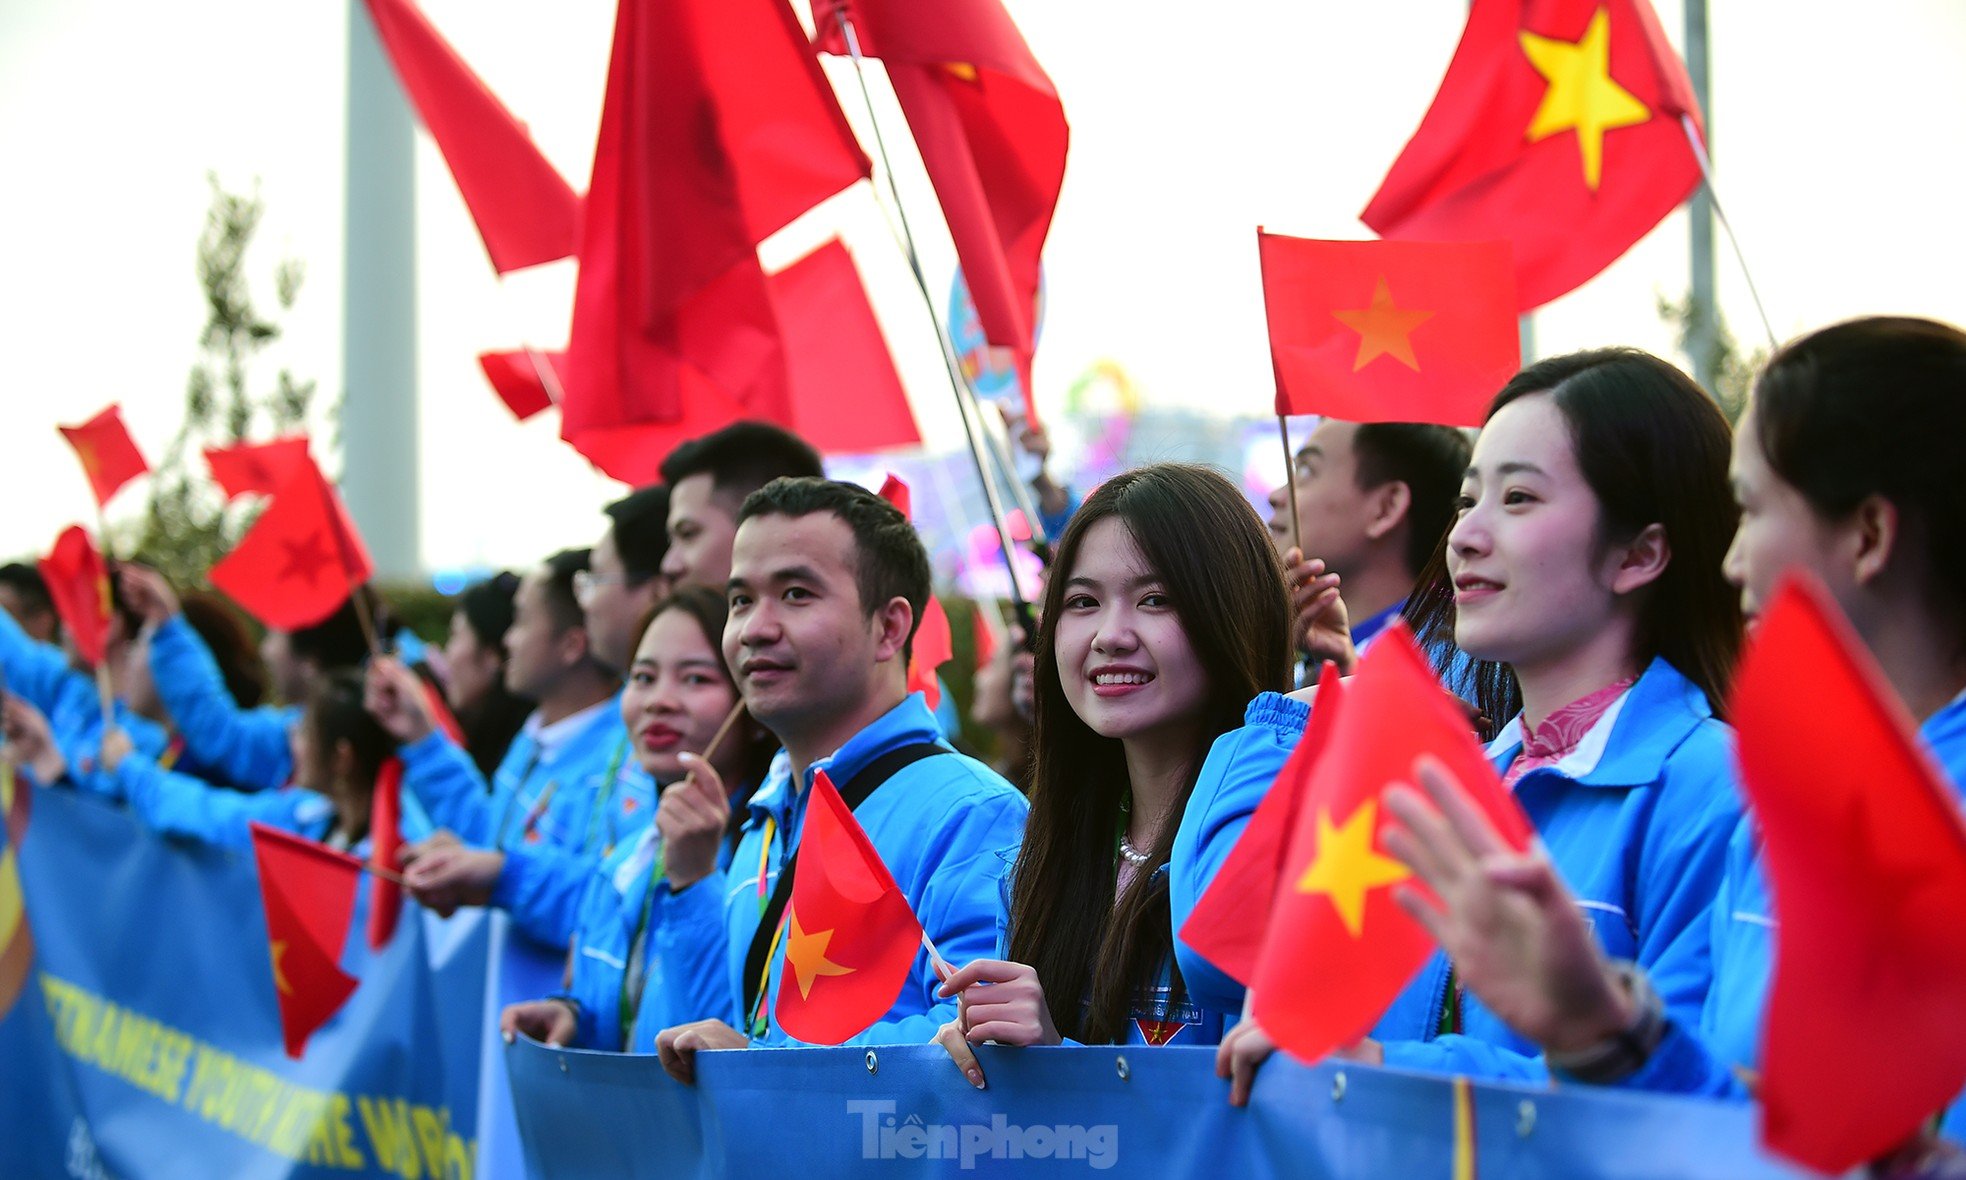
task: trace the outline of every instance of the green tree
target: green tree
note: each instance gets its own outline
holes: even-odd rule
[[[253,438],[262,426],[267,439],[305,429],[315,400],[316,382],[298,380],[289,368],[280,367],[270,390],[256,392],[251,381],[262,355],[283,337],[280,323],[256,304],[248,265],[253,239],[265,212],[256,184],[250,196],[228,192],[211,176],[212,200],[197,245],[196,268],[208,313],[199,338],[199,356],[187,380],[182,424],[153,473],[150,498],[133,550],[181,586],[205,585],[208,568],[228,551],[250,523],[248,514],[229,508],[206,474],[202,448],[233,445]],[[271,279],[278,316],[292,311],[302,286],[305,270],[299,259],[285,258],[273,265]]]
[[[1769,358],[1769,350],[1760,347],[1744,352],[1724,319],[1718,319],[1709,355],[1704,358],[1694,356],[1698,343],[1695,301],[1690,294],[1678,302],[1659,296],[1657,306],[1659,316],[1674,328],[1677,347],[1697,365],[1702,358],[1710,363],[1714,378],[1710,392],[1730,422],[1737,422],[1745,407],[1753,379]]]

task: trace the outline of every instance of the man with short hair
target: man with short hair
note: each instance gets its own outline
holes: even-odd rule
[[[650,485],[606,506],[609,525],[591,552],[590,568],[576,577],[575,590],[585,617],[590,646],[596,658],[619,674],[626,674],[640,637],[635,630],[670,589],[669,578],[661,572],[669,545],[666,529],[670,491],[662,485]]]
[[[673,1024],[657,1038],[666,1069],[686,1081],[693,1077],[695,1050],[795,1043],[778,1027],[773,1013],[786,961],[783,866],[795,850],[815,776],[823,770],[853,807],[855,816],[931,938],[952,962],[994,954],[1001,873],[1021,835],[1028,804],[1012,786],[981,763],[950,750],[921,696],[905,689],[909,646],[930,588],[928,561],[919,538],[898,509],[851,484],[806,478],[775,480],[748,498],[739,512],[729,582],[730,615],[722,645],[748,709],[784,743],[787,764],[754,794],[729,871],[714,868],[721,790],[698,790],[701,806],[664,807],[657,821],[670,852],[663,888],[670,890],[656,947],[668,986],[644,994],[660,995]],[[938,980],[925,952],[919,952],[889,1013],[853,1040],[866,1043],[924,1043],[955,1013],[955,1000],[937,997]]]
[[[749,495],[777,477],[823,477],[821,458],[812,446],[785,429],[764,422],[740,421],[677,446],[662,462],[659,474],[669,490],[667,529],[670,544],[660,570],[677,587],[694,584],[722,591],[730,574],[731,548],[740,507]]]
[[[1289,566],[1298,619],[1298,648],[1317,658],[1334,658],[1347,673],[1354,658],[1401,611],[1421,571],[1454,521],[1456,499],[1472,448],[1464,432],[1451,427],[1409,423],[1359,424],[1324,418],[1295,455],[1296,515],[1302,538],[1293,538],[1289,482],[1271,492],[1271,531]]]
[[[53,645],[57,643],[60,623],[44,580],[35,566],[22,562],[11,562],[0,566],[0,610],[12,616],[27,637],[37,643]]]

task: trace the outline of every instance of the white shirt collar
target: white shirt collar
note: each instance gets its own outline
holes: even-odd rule
[[[555,758],[561,749],[606,710],[617,707],[615,699],[611,697],[549,724],[544,722],[540,712],[536,710],[528,716],[522,727],[522,733],[536,743],[540,759],[549,761]]]

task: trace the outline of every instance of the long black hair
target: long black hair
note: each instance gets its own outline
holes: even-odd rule
[[[1171,955],[1171,919],[1164,875],[1142,871],[1117,899],[1114,835],[1130,788],[1121,740],[1099,736],[1073,711],[1061,686],[1055,639],[1070,577],[1088,530],[1110,517],[1121,520],[1164,587],[1209,683],[1200,731],[1186,762],[1184,783],[1174,812],[1165,818],[1149,852],[1151,866],[1165,864],[1189,793],[1212,741],[1240,723],[1248,702],[1261,691],[1287,689],[1290,676],[1290,606],[1282,568],[1262,522],[1234,485],[1209,468],[1161,463],[1119,474],[1096,490],[1075,514],[1061,538],[1045,598],[1036,651],[1032,807],[1012,883],[1009,958],[1035,967],[1060,1034],[1089,1043],[1121,1041],[1136,993]]]
[[[1600,508],[1600,541],[1607,545],[1628,542],[1653,523],[1663,526],[1671,557],[1659,578],[1642,592],[1635,656],[1641,665],[1659,656],[1699,686],[1716,712],[1721,708],[1743,639],[1739,596],[1722,575],[1722,562],[1739,516],[1726,477],[1732,430],[1715,404],[1694,381],[1668,362],[1634,348],[1605,348],[1549,358],[1518,372],[1492,401],[1486,418],[1525,396],[1549,393],[1566,424],[1578,465]],[[1465,671],[1453,640],[1454,590],[1447,566],[1447,537],[1442,536],[1404,614],[1448,682],[1471,689],[1482,715],[1497,725],[1521,710],[1521,694],[1513,672],[1506,664],[1475,660]]]
[[[1748,418],[1755,440],[1775,474],[1798,491],[1818,515],[1829,520],[1846,519],[1868,496],[1879,495],[1897,508],[1905,549],[1926,566],[1928,606],[1960,637],[1966,637],[1966,487],[1960,476],[1960,444],[1966,437],[1966,332],[1934,321],[1902,317],[1868,317],[1828,327],[1790,343],[1774,356],[1755,384]]]
[[[456,713],[465,741],[465,749],[489,782],[535,703],[510,691],[504,683],[505,656],[504,636],[513,621],[515,597],[520,578],[509,571],[501,571],[466,588],[456,602],[455,613],[462,617],[479,645],[499,653],[499,670],[479,700]]]

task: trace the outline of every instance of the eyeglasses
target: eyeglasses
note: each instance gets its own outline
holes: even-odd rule
[[[587,570],[578,570],[573,574],[572,589],[576,600],[584,606],[605,586],[613,585],[634,586],[655,575],[629,571],[597,574]]]

